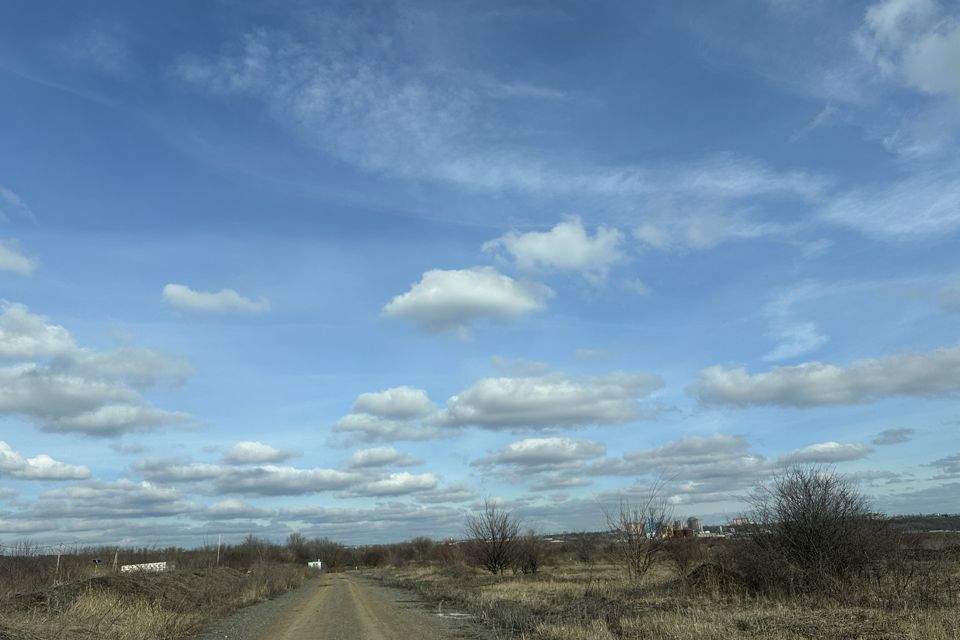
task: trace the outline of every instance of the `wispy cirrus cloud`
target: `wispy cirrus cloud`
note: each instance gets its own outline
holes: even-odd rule
[[[96,22],[77,28],[61,45],[60,50],[65,61],[75,67],[85,67],[115,78],[129,78],[139,69],[127,36],[120,25],[102,22]]]
[[[556,154],[554,148],[565,141],[553,141],[548,155],[519,128],[502,91],[490,91],[490,77],[447,66],[433,53],[431,65],[410,65],[403,61],[420,57],[422,42],[433,40],[433,22],[419,22],[392,5],[373,22],[359,16],[347,21],[334,14],[303,22],[307,34],[263,28],[250,31],[215,54],[181,55],[171,73],[184,84],[222,100],[250,100],[265,107],[263,112],[319,151],[366,170],[404,179],[437,183],[467,191],[516,193],[532,197],[576,197],[620,203],[614,208],[629,209],[620,222],[643,216],[642,241],[657,248],[704,249],[732,240],[789,234],[793,227],[764,213],[770,198],[809,204],[825,194],[832,180],[809,171],[775,168],[765,162],[733,153],[710,153],[683,163],[601,164],[575,160],[578,153]],[[562,224],[549,232],[552,239],[575,243],[579,252],[549,255],[533,247],[539,236],[509,233],[495,243],[518,262],[553,269],[576,269],[600,279],[617,252],[595,253],[596,243],[612,249],[620,232],[601,225],[586,254],[587,238],[573,237],[574,227]],[[494,81],[497,86],[510,86],[509,100],[539,101],[557,93],[525,83]]]
[[[764,314],[771,322],[771,334],[779,341],[773,349],[762,357],[767,361],[777,361],[795,358],[817,350],[829,340],[814,322],[795,318],[795,306],[819,292],[819,287],[813,284],[805,284],[788,290],[777,295],[764,309]]]
[[[960,169],[956,165],[933,171],[920,171],[892,180],[851,188],[834,196],[821,208],[820,215],[827,222],[854,229],[874,238],[891,241],[906,241],[953,233],[960,228]]]
[[[35,221],[35,215],[24,199],[14,191],[0,184],[0,221],[7,221],[18,218],[30,221]]]

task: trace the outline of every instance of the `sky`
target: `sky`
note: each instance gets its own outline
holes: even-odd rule
[[[31,2],[0,4],[0,546],[26,539],[43,544],[199,545],[253,535],[280,541],[293,532],[354,544],[462,536],[465,515],[492,499],[538,532],[603,530],[605,510],[658,489],[677,515],[719,524],[743,512],[749,490],[792,464],[823,464],[845,474],[885,513],[960,512],[960,3],[944,0],[890,0],[836,3],[823,0],[427,2]]]

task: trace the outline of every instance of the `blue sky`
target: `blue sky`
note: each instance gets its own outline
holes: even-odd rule
[[[284,537],[292,531],[354,543],[460,535],[465,514],[486,497],[498,500],[542,531],[602,529],[604,508],[661,480],[676,513],[719,523],[741,511],[744,492],[790,463],[830,464],[856,480],[878,508],[892,513],[960,510],[960,443],[956,402],[960,384],[960,187],[960,8],[954,1],[914,0],[845,3],[744,0],[739,2],[313,3],[5,3],[0,16],[0,540],[197,545],[215,535]]]

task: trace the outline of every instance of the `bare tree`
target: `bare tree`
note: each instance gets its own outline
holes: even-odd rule
[[[643,577],[658,558],[663,554],[667,541],[667,531],[672,511],[666,501],[661,495],[662,482],[658,481],[651,488],[647,494],[635,503],[624,496],[615,512],[604,511],[608,528],[616,536],[618,552],[631,577],[638,580]]]
[[[468,537],[472,539],[473,550],[478,562],[491,573],[502,574],[510,565],[514,557],[518,543],[520,524],[507,510],[499,506],[490,499],[485,499],[482,512],[476,514],[468,515],[466,519],[466,530]]]

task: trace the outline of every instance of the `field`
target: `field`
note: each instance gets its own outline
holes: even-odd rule
[[[753,535],[732,539],[683,537],[672,539],[626,538],[613,532],[546,538],[530,534],[511,539],[505,563],[490,563],[490,545],[481,538],[441,543],[422,537],[398,544],[349,547],[322,539],[308,540],[294,533],[282,547],[250,536],[240,545],[198,549],[74,549],[60,555],[40,552],[24,542],[15,553],[0,557],[0,640],[92,639],[141,640],[186,638],[236,609],[299,586],[311,573],[304,561],[321,557],[329,571],[358,570],[387,584],[417,591],[440,613],[467,613],[494,638],[532,640],[718,640],[722,639],[819,640],[960,640],[960,533],[905,533],[879,521],[858,519],[845,535],[816,538],[809,530],[789,545],[764,546],[764,538],[775,529],[757,529]],[[113,567],[114,556],[119,564],[167,561],[175,568],[167,573],[121,573]],[[794,553],[805,544],[813,556]]]
[[[300,585],[311,573],[305,566],[286,562],[277,553],[262,557],[257,551],[278,551],[275,547],[260,544],[225,548],[218,567],[214,550],[151,549],[135,550],[69,550],[59,557],[35,552],[25,543],[16,555],[0,557],[0,640],[94,639],[117,640],[148,640],[184,638],[216,619],[240,607],[266,599]],[[164,573],[121,573],[113,569],[112,562],[115,552],[120,564],[167,560],[176,570]],[[104,560],[103,564],[93,564],[94,559]]]
[[[536,573],[494,575],[470,564],[451,563],[383,568],[374,574],[387,583],[414,589],[443,608],[473,614],[500,638],[523,638],[529,640],[717,640],[735,638],[851,640],[892,640],[896,639],[957,640],[960,636],[960,536],[932,536],[914,540],[915,550],[904,575],[872,574],[855,586],[845,584],[811,593],[761,594],[742,583],[744,577],[731,570],[725,573],[724,557],[750,550],[747,541],[713,541],[696,562],[683,563],[664,556],[639,580],[601,550],[596,558],[586,562],[577,560],[575,551],[546,552],[545,563]]]

